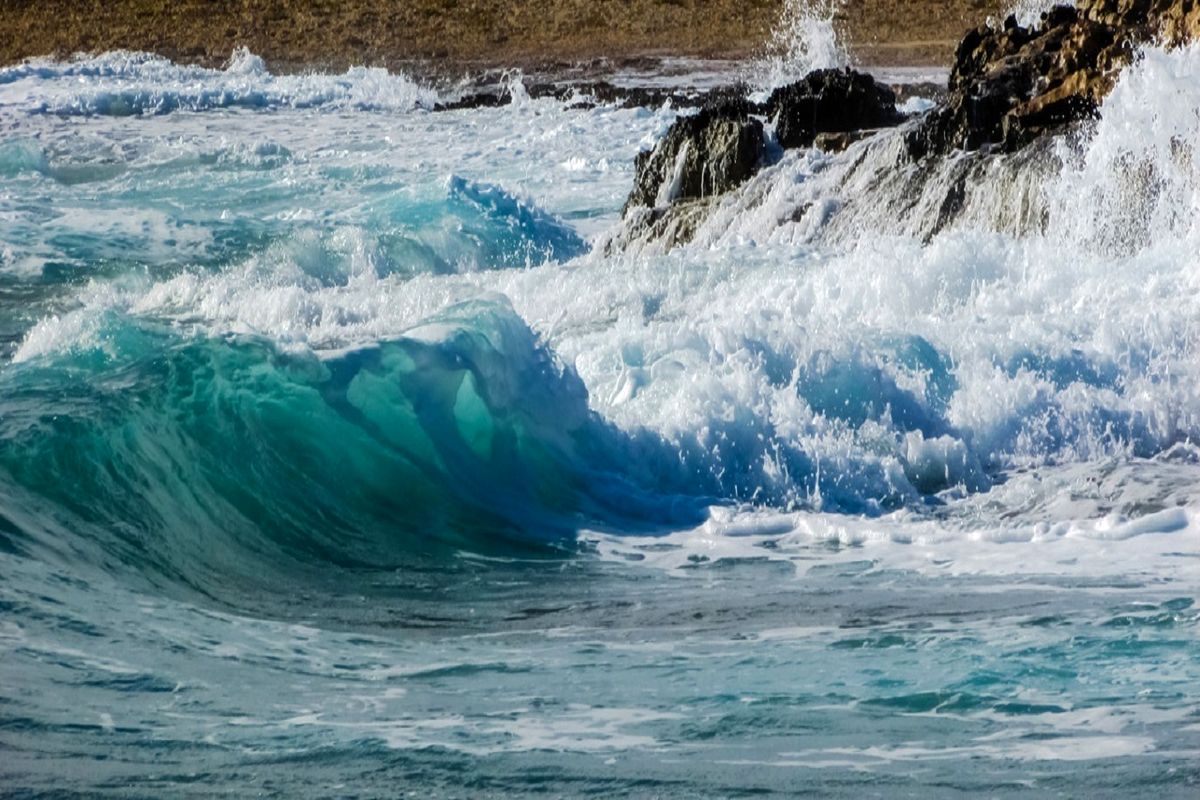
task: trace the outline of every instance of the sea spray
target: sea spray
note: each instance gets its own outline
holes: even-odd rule
[[[1200,67],[1200,45],[1194,44],[1172,50],[1146,48],[1132,66],[1124,70],[1101,110],[1100,120],[1086,131],[1080,144],[1065,139],[1060,145],[1065,166],[1058,178],[1047,185],[1052,234],[1070,241],[1076,247],[1104,255],[1141,261],[1166,248],[1169,258],[1195,263],[1186,253],[1195,253],[1200,229],[1200,161],[1196,160],[1200,139],[1200,95],[1192,78]],[[1079,197],[1087,197],[1089,202],[1081,207]]]
[[[795,81],[816,69],[845,67],[850,63],[850,58],[839,36],[837,18],[843,0],[788,0],[784,4],[778,21],[771,33],[771,38],[763,54],[753,66],[749,82],[766,96],[774,89]]]

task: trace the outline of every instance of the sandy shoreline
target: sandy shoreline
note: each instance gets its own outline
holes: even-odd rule
[[[261,55],[273,70],[342,69],[354,65],[404,67],[423,62],[434,69],[481,68],[504,66],[542,67],[600,59],[619,64],[663,56],[741,59],[763,53],[784,8],[781,0],[533,0],[517,3],[494,0],[416,0],[401,3],[385,0],[66,0],[10,0],[0,6],[0,64],[11,64],[29,57],[124,49],[154,52],[181,62],[219,66],[240,46]],[[1010,4],[993,0],[846,0],[835,18],[839,33],[859,63],[881,65],[946,65],[962,33]]]

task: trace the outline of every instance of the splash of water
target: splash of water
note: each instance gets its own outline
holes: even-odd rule
[[[850,57],[839,37],[837,18],[843,0],[787,0],[778,23],[774,29],[764,57],[754,66],[751,83],[766,92],[795,81],[814,70],[825,68],[839,68],[849,65]]]
[[[1006,19],[1010,16],[1015,17],[1019,25],[1023,27],[1035,26],[1039,23],[1042,14],[1057,6],[1074,6],[1074,0],[1017,0],[1007,10],[1001,19]]]

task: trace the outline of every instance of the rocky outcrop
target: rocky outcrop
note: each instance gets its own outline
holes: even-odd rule
[[[774,91],[765,106],[755,106],[743,99],[725,99],[705,107],[697,115],[680,118],[654,148],[637,156],[635,185],[625,208],[658,208],[722,194],[748,180],[764,161],[765,142],[762,124],[755,114],[764,114],[774,122],[778,144],[783,148],[810,147],[818,143],[831,150],[842,150],[866,132],[899,123],[904,118],[895,108],[895,93],[868,75],[851,70],[816,70],[799,81]]]
[[[1178,45],[1188,42],[1200,40],[1200,3],[1189,2],[1185,3],[1172,3],[1162,14],[1162,34],[1164,41],[1172,45]]]
[[[1035,201],[1039,176],[1053,173],[1059,163],[1051,135],[1093,116],[1139,48],[1152,41],[1175,45],[1200,39],[1200,0],[1079,0],[1076,6],[1058,6],[1042,14],[1037,24],[1024,28],[1011,16],[999,26],[987,25],[971,30],[959,44],[944,100],[933,110],[904,128],[897,137],[877,137],[856,147],[855,156],[822,165],[856,184],[855,201],[866,205],[865,214],[881,207],[908,232],[928,239],[964,217],[996,223],[998,229],[1032,229],[1043,223],[1044,210]],[[719,106],[677,123],[655,150],[638,157],[636,186],[625,208],[625,224],[612,247],[636,242],[666,247],[691,240],[717,203],[716,196],[746,182],[764,161],[762,130],[753,115],[761,115],[772,121],[781,148],[814,147],[831,152],[847,149],[879,128],[901,123],[893,92],[866,75],[849,70],[819,70],[773,93],[767,104],[748,108],[744,102]],[[834,237],[839,227],[827,209],[809,198],[798,200],[794,212],[778,216],[779,223],[813,223]],[[761,204],[764,183],[754,181],[728,201],[733,209]],[[955,150],[973,151],[968,158],[939,158]],[[977,197],[972,187],[980,182],[991,188]],[[995,159],[990,153],[1017,151],[1015,155]],[[851,203],[840,201],[836,206],[844,211]],[[1012,191],[996,191],[999,182]]]
[[[643,152],[637,156],[635,186],[626,204],[626,209],[637,206],[653,208],[667,206],[682,201],[694,200],[724,193],[746,181],[758,170],[764,149],[763,123],[750,115],[748,103],[735,101],[708,107],[694,115],[681,118],[675,122],[653,150]]]
[[[744,100],[729,100],[704,107],[698,114],[678,119],[653,149],[639,154],[636,160],[635,184],[624,208],[626,226],[620,242],[611,242],[611,246],[623,245],[635,239],[659,241],[667,247],[691,240],[697,225],[706,217],[713,199],[742,184],[756,173],[763,162],[766,146],[762,121],[751,115],[751,106]]]
[[[949,82],[947,103],[931,113],[907,138],[909,150],[914,157],[944,154],[955,149],[1019,149],[1044,134],[1095,115],[1100,103],[1114,85],[1120,69],[1129,63],[1140,45],[1160,39],[1178,44],[1200,34],[1200,6],[1193,0],[1080,0],[1076,7],[1060,5],[1043,14],[1037,26],[1021,27],[1011,15],[1000,27],[982,26],[968,33],[958,47]]]
[[[784,148],[817,146],[830,151],[841,151],[877,128],[899,123],[904,117],[896,111],[894,93],[865,74],[847,70],[818,70],[793,84],[775,91],[765,105],[754,105],[743,99],[723,99],[702,109],[697,115],[680,118],[654,148],[637,156],[635,184],[624,208],[626,227],[623,239],[655,240],[667,246],[690,241],[698,225],[705,219],[714,199],[749,180],[767,160],[767,147],[761,115],[775,122],[777,143]]]
[[[843,134],[897,125],[904,118],[896,109],[896,94],[889,88],[878,83],[869,75],[848,69],[821,69],[809,73],[803,79],[774,91],[767,103],[768,113],[775,123],[777,140],[783,148],[812,147],[819,134]]]

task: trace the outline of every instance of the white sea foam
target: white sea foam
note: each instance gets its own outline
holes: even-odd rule
[[[40,58],[0,70],[0,109],[60,115],[108,116],[151,115],[182,111],[202,111],[226,108],[317,108],[396,112],[434,105],[438,95],[403,76],[378,68],[352,68],[341,76],[316,74],[274,75],[268,72],[262,59],[244,49],[236,51],[224,69],[181,66],[163,58],[143,53],[113,52],[63,63]]]

